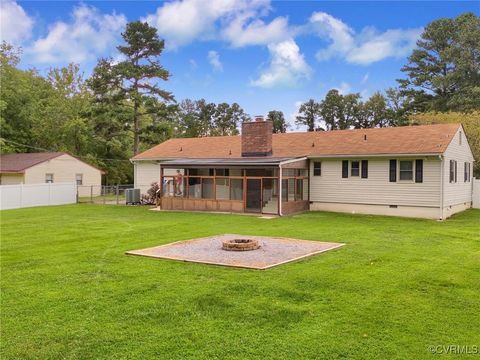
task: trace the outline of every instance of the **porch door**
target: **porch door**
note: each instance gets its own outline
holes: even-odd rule
[[[261,212],[262,208],[262,192],[261,188],[262,183],[261,179],[247,179],[246,200],[246,212]]]

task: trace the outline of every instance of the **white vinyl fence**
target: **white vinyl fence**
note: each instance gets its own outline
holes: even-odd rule
[[[70,204],[77,202],[77,191],[75,183],[43,183],[39,184],[29,184],[7,185],[0,185],[0,210],[39,206]]]
[[[473,190],[472,207],[475,208],[480,208],[480,179],[475,179],[474,177],[473,182]]]

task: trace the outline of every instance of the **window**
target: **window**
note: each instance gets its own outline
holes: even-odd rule
[[[466,162],[464,164],[464,182],[470,182],[471,175],[470,168],[470,163]]]
[[[450,183],[456,183],[457,179],[456,171],[457,167],[456,162],[455,160],[450,160],[449,175],[449,179]]]
[[[313,175],[316,176],[321,176],[321,162],[314,162],[313,171]]]
[[[53,183],[54,181],[54,174],[48,173],[47,173],[45,177],[45,182],[48,183]]]
[[[216,169],[216,176],[229,176],[229,170],[228,168],[226,169]]]
[[[399,179],[402,181],[409,181],[413,180],[413,161],[409,160],[408,161],[402,160],[401,162],[400,160],[399,173]]]
[[[360,162],[358,161],[352,161],[351,164],[351,176],[357,176],[357,178],[360,174]]]
[[[76,174],[76,182],[77,186],[83,185],[83,174]]]
[[[459,145],[462,145],[462,133],[460,130],[459,135]]]

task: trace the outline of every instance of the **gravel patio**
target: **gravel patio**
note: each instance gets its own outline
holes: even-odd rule
[[[208,237],[175,242],[174,243],[138,250],[128,251],[127,254],[174,260],[255,269],[266,269],[289,262],[301,259],[330,250],[338,248],[344,245],[343,243],[338,243],[314,241],[274,237],[266,237],[232,234],[226,234]],[[247,238],[257,240],[260,245],[259,249],[248,251],[227,251],[222,249],[222,245],[224,241],[233,240],[240,238]]]

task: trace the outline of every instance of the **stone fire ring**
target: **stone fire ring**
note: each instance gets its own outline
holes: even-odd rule
[[[260,246],[258,240],[253,239],[241,238],[237,238],[235,239],[230,239],[223,241],[222,245],[222,249],[224,250],[231,251],[249,251],[258,249]]]

